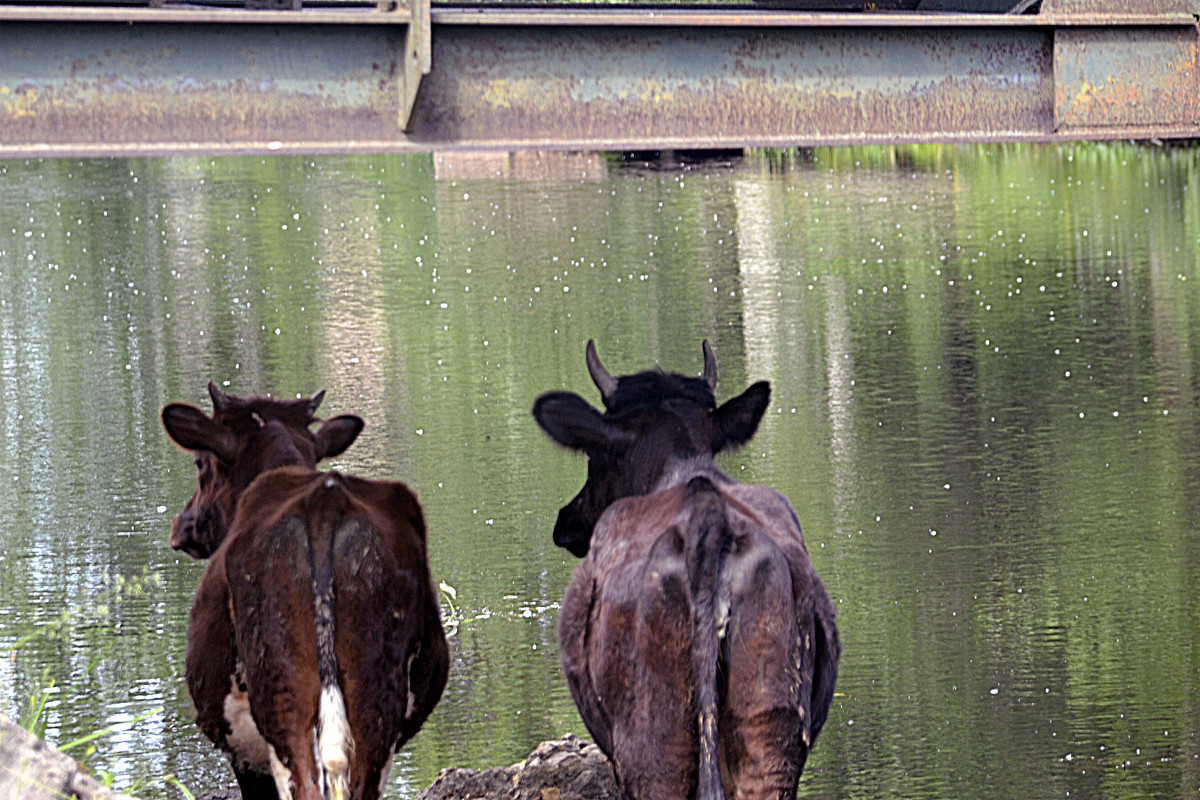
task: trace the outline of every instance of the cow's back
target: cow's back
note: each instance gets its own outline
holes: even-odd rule
[[[779,492],[771,487],[736,483],[718,485],[718,489],[726,501],[730,523],[736,531],[744,535],[758,533],[770,539],[788,562],[794,581],[794,594],[798,602],[819,583],[804,542],[799,520],[789,501]]]
[[[589,554],[577,570],[564,598],[560,627],[563,667],[585,723],[603,749],[622,764],[627,797],[685,797],[696,778],[696,712],[691,685],[692,612],[697,600],[688,595],[687,549],[695,543],[689,489],[685,484],[651,495],[623,499],[613,504],[597,523]],[[723,760],[741,796],[774,797],[793,792],[809,748],[827,713],[839,648],[831,603],[810,562],[795,512],[784,497],[770,487],[715,482],[723,502],[730,543],[722,559],[717,626],[721,636],[721,672],[724,687],[719,726]],[[663,753],[675,753],[676,766]]]
[[[329,758],[349,760],[350,798],[375,798],[394,749],[415,734],[441,695],[449,661],[427,560],[424,522],[417,499],[404,485],[288,466],[262,474],[243,494],[229,536],[210,564],[214,582],[224,577],[239,664],[260,733],[294,769],[314,772],[313,729],[329,730]],[[333,688],[352,741],[339,742],[336,717],[327,719],[325,707]],[[200,716],[213,717],[211,690],[203,698],[193,694]],[[189,651],[200,645],[189,638]],[[196,683],[189,667],[189,687]]]
[[[631,576],[640,571],[664,533],[685,530],[691,514],[686,486],[676,486],[653,494],[622,499],[611,505],[595,527],[591,550],[582,564],[584,575],[594,574],[603,575],[612,592],[636,591]],[[727,518],[735,536],[748,539],[764,537],[776,547],[787,562],[793,577],[793,593],[798,602],[820,583],[808,555],[798,518],[789,501],[778,490],[765,486],[726,482],[714,484],[725,502]]]

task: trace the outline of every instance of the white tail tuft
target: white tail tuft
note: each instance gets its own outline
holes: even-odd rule
[[[349,766],[354,744],[346,713],[343,697],[339,687],[335,685],[323,687],[321,692],[318,728],[318,757],[325,774],[325,786],[329,800],[341,800],[349,795]]]

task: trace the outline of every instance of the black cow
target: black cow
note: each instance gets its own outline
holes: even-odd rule
[[[788,501],[774,489],[737,483],[715,466],[714,455],[750,441],[768,405],[770,386],[761,381],[719,407],[715,404],[716,362],[706,341],[702,379],[651,370],[614,379],[601,364],[589,340],[585,360],[606,408],[603,414],[574,393],[552,392],[538,398],[532,414],[555,442],[589,456],[588,479],[579,494],[559,511],[553,542],[584,558],[565,593],[558,629],[562,663],[573,698],[590,733],[612,761],[622,798],[628,800],[794,798],[799,777],[831,704],[841,646],[833,606],[808,557],[797,516]]]

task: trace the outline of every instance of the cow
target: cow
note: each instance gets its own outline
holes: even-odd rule
[[[532,411],[537,424],[558,444],[588,456],[587,480],[579,493],[559,511],[553,533],[554,543],[581,558],[563,598],[558,627],[560,659],[572,697],[590,734],[612,762],[622,800],[794,799],[802,769],[831,706],[841,646],[832,602],[809,559],[795,510],[780,493],[768,487],[739,484],[717,467],[713,456],[750,441],[769,403],[770,384],[760,381],[718,407],[715,402],[716,360],[706,340],[701,379],[655,370],[615,378],[603,367],[590,340],[585,351],[587,368],[605,407],[603,414],[577,394],[557,390],[538,397]]]
[[[178,402],[165,406],[161,416],[169,438],[196,456],[200,487],[172,524],[172,547],[208,560],[190,612],[184,675],[200,729],[229,759],[245,800],[374,800],[381,795],[394,752],[418,732],[440,698],[448,675],[448,651],[427,559],[426,527],[418,499],[404,484],[315,470],[317,461],[344,452],[364,426],[360,418],[345,414],[322,422],[314,434],[309,429],[324,393],[291,401],[228,396],[210,383],[214,415]]]

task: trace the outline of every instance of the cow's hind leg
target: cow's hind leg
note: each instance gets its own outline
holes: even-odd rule
[[[353,737],[353,753],[348,772],[352,796],[370,800],[378,797],[409,714],[418,701],[412,693],[411,672],[414,661],[422,657],[419,646],[422,629],[420,586],[412,574],[399,566],[391,552],[380,546],[380,534],[362,520],[348,517],[337,524],[333,548],[333,580],[336,594],[335,615],[336,645],[339,682]]]
[[[695,793],[699,750],[696,741],[697,712],[691,677],[692,618],[688,572],[684,554],[685,541],[677,529],[670,529],[657,540],[641,573],[634,603],[603,606],[591,657],[598,686],[613,727],[611,757],[624,800],[686,800]]]
[[[804,681],[811,683],[811,668],[805,677],[801,664],[790,575],[786,563],[773,545],[749,548],[730,558],[726,566],[730,583],[730,612],[722,648],[725,694],[719,726],[727,795],[738,800],[792,800],[809,746],[804,740],[806,711],[801,702]],[[729,794],[730,787],[736,787],[736,794]]]

